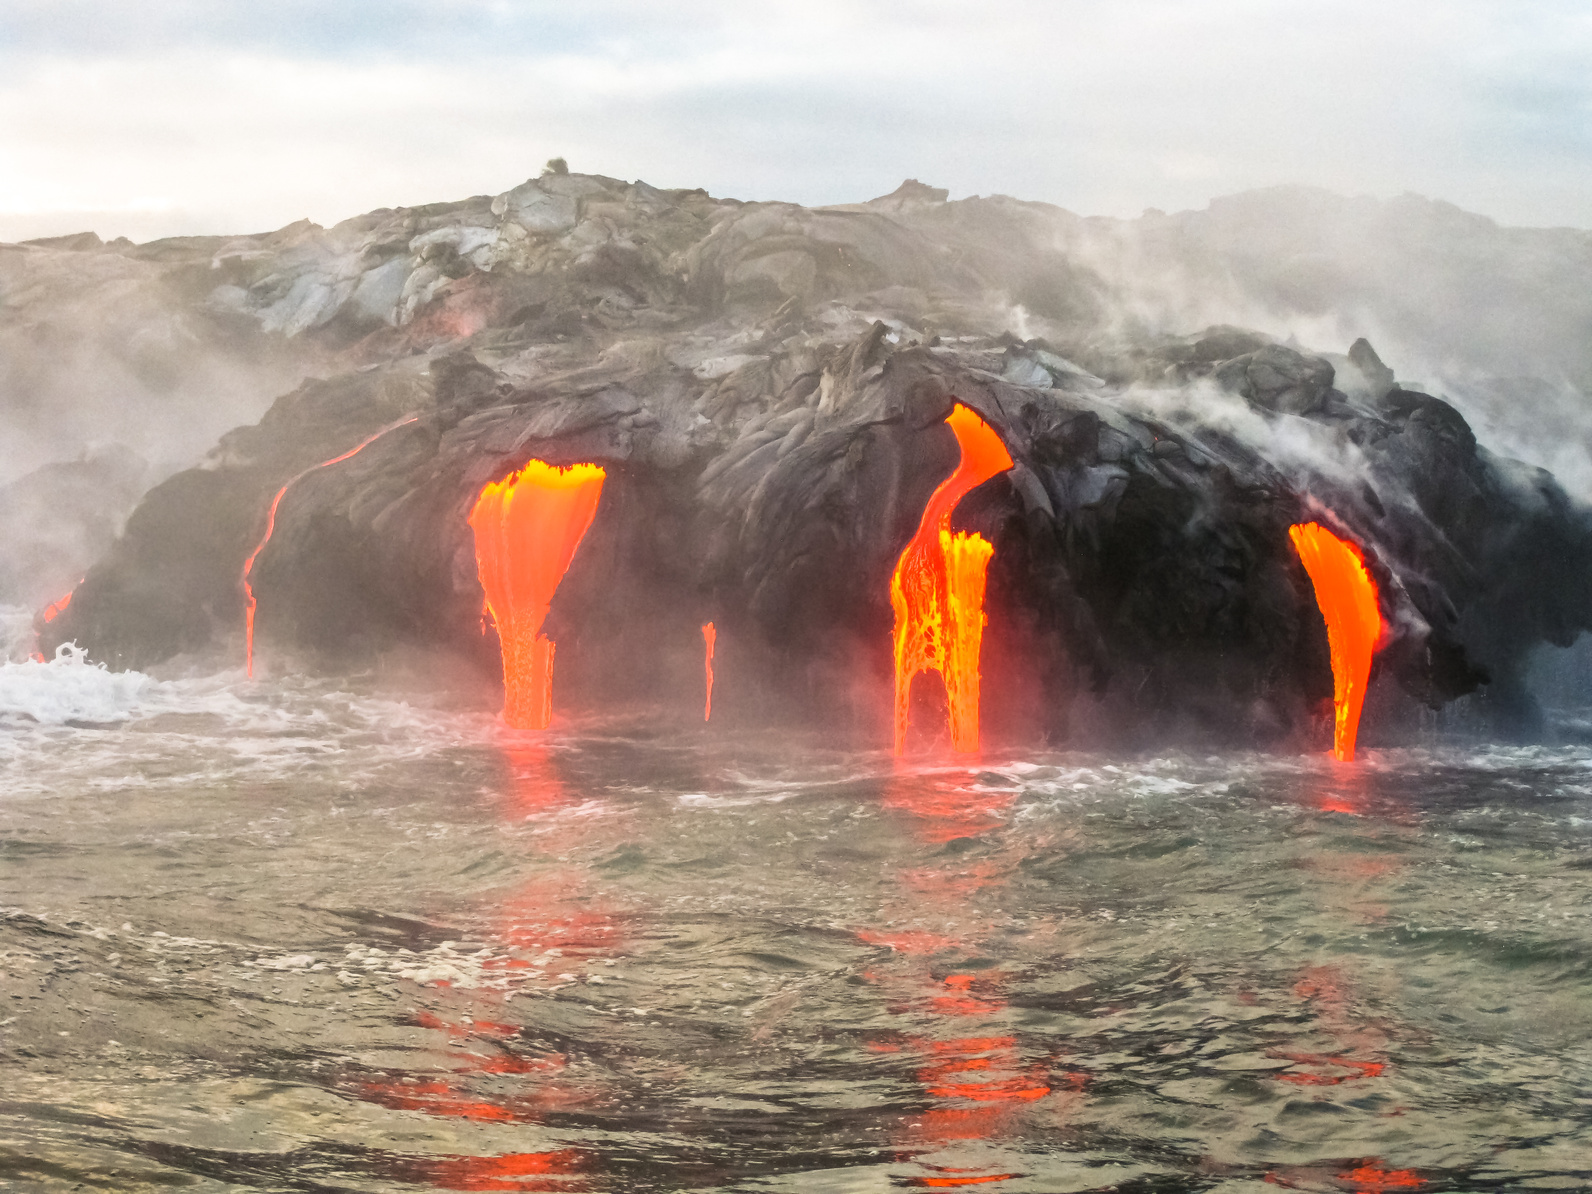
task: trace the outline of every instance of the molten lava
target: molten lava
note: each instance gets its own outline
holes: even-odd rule
[[[895,683],[894,749],[897,756],[904,753],[908,727],[911,683],[919,672],[939,671],[946,691],[949,727],[954,750],[975,753],[979,748],[980,652],[985,617],[983,607],[986,571],[994,546],[978,534],[951,532],[950,517],[963,496],[986,480],[1013,467],[1013,461],[997,434],[972,409],[957,403],[947,421],[960,447],[960,460],[954,472],[934,491],[923,513],[917,533],[898,559],[891,582],[891,598],[895,616],[894,639]]]
[[[1382,631],[1377,588],[1368,573],[1360,550],[1315,522],[1291,526],[1289,535],[1312,581],[1318,604],[1327,625],[1334,682],[1334,754],[1339,760],[1350,761],[1354,757],[1358,725],[1367,688],[1372,657]]]
[[[66,594],[46,607],[42,613],[42,620],[46,625],[52,622],[69,607],[75,590],[69,590]]]
[[[606,473],[594,463],[560,468],[533,459],[519,472],[483,488],[468,519],[475,536],[478,572],[501,643],[505,689],[504,721],[513,728],[544,729],[550,724],[554,643],[540,633],[554,594],[595,515]]]
[[[276,493],[270,505],[264,534],[244,563],[241,580],[245,595],[246,675],[253,678],[253,656],[254,630],[257,601],[250,582],[253,566],[272,536],[279,507],[288,489],[303,477],[312,472],[347,460],[390,431],[417,421],[419,416],[413,416],[383,428],[365,439],[348,451],[303,470],[289,479]]]
[[[705,669],[706,691],[704,719],[705,723],[711,719],[712,694],[714,679],[713,662],[716,639],[716,631],[714,623],[710,622],[701,626],[705,644]]]

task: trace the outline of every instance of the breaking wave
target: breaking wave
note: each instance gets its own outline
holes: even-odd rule
[[[125,718],[139,706],[141,696],[157,684],[140,672],[113,672],[87,661],[86,653],[71,643],[59,645],[52,660],[33,659],[0,664],[0,724],[18,721],[55,725],[114,722]]]

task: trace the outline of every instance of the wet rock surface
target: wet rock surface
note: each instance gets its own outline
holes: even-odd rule
[[[985,723],[998,739],[1279,742],[1318,737],[1332,685],[1323,626],[1286,528],[1315,519],[1364,546],[1390,629],[1377,664],[1383,728],[1485,685],[1502,732],[1531,733],[1533,705],[1518,676],[1534,644],[1570,642],[1592,622],[1592,521],[1548,474],[1490,453],[1448,401],[1400,385],[1363,338],[1338,358],[1226,324],[1177,338],[1124,327],[1112,314],[1112,279],[1039,241],[1055,210],[998,199],[946,203],[944,192],[912,182],[875,202],[814,211],[786,203],[745,204],[595,176],[550,173],[495,197],[369,214],[328,230],[297,226],[263,238],[202,238],[161,251],[208,260],[204,309],[323,354],[336,367],[279,399],[257,424],[227,433],[203,465],[152,489],[44,641],[76,640],[113,666],[146,667],[182,652],[241,651],[243,562],[262,540],[273,495],[291,480],[253,573],[260,641],[310,666],[358,667],[401,647],[437,648],[494,666],[466,517],[480,487],[531,460],[603,463],[610,475],[597,518],[552,606],[562,702],[670,702],[701,673],[701,623],[719,627],[717,717],[802,716],[873,733],[889,702],[889,575],[929,496],[957,459],[945,416],[961,401],[996,427],[1017,465],[968,496],[954,520],[993,541],[985,648]],[[374,436],[356,456],[316,469]]]

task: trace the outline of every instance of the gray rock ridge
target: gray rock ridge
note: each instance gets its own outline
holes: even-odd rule
[[[279,398],[258,423],[226,433],[206,461],[152,489],[44,639],[77,638],[98,660],[144,668],[181,652],[241,653],[241,564],[260,539],[271,497],[288,479],[410,416],[349,460],[307,473],[288,490],[254,572],[260,640],[323,668],[362,666],[396,648],[441,650],[495,666],[465,517],[480,487],[533,459],[601,462],[610,473],[599,514],[552,608],[561,689],[575,705],[668,704],[700,686],[700,624],[718,625],[723,717],[810,719],[875,734],[888,707],[891,567],[956,453],[943,417],[960,400],[996,427],[1017,465],[965,499],[956,520],[996,544],[988,591],[986,721],[998,741],[1299,743],[1319,739],[1332,687],[1323,627],[1286,529],[1312,518],[1364,544],[1391,630],[1376,679],[1391,711],[1364,740],[1486,683],[1505,733],[1527,732],[1533,713],[1520,668],[1536,643],[1567,643],[1592,623],[1592,523],[1549,475],[1488,452],[1449,402],[1400,385],[1363,338],[1339,358],[1233,324],[1177,336],[1123,323],[1108,275],[1040,245],[1067,213],[1006,199],[951,202],[925,186],[843,209],[740,203],[591,175],[546,175],[492,198],[371,214],[326,231],[300,225],[266,237],[138,247],[145,255],[207,260],[218,281],[204,301],[284,342],[317,344],[328,374]]]
[[[876,310],[931,334],[944,329],[1051,339],[1086,373],[1121,382],[1157,341],[1224,322],[1274,343],[1296,325],[1337,325],[1344,343],[1368,335],[1430,381],[1446,375],[1463,408],[1549,460],[1568,435],[1588,439],[1571,414],[1592,390],[1591,234],[1568,229],[1511,229],[1411,195],[1385,203],[1287,187],[1215,200],[1207,210],[1111,221],[999,196],[954,201],[915,180],[871,202],[810,210],[791,203],[749,203],[592,175],[546,173],[497,195],[366,213],[325,229],[305,220],[265,234],[103,243],[92,233],[0,247],[0,398],[32,464],[75,458],[86,441],[118,438],[154,462],[191,456],[233,422],[249,422],[296,380],[466,343],[481,349],[666,329],[752,306],[853,301],[871,293]],[[1541,411],[1523,411],[1515,395],[1526,391]],[[1345,368],[1339,389],[1356,388]]]

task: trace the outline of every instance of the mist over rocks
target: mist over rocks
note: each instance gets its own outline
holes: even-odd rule
[[[44,465],[69,462],[116,442],[145,459],[157,476],[191,465],[231,426],[258,418],[272,399],[324,364],[327,355],[319,345],[266,335],[255,322],[216,317],[207,302],[216,281],[202,237],[138,246],[122,241],[106,244],[88,233],[14,245],[0,244],[0,430],[7,448],[0,462],[0,485]]]
[[[0,488],[0,540],[5,550],[0,556],[0,602],[40,607],[68,593],[115,541],[126,519],[143,493],[149,464],[126,447],[111,444],[87,452],[78,460],[48,464]]]
[[[1286,528],[1313,518],[1364,544],[1391,633],[1378,664],[1365,742],[1481,685],[1499,733],[1530,734],[1536,715],[1521,669],[1537,643],[1568,644],[1592,622],[1592,521],[1548,473],[1487,451],[1455,405],[1398,381],[1362,333],[1381,327],[1452,327],[1380,271],[1288,279],[1301,247],[1266,247],[1290,201],[1310,215],[1337,210],[1314,193],[1266,193],[1249,241],[1232,209],[1104,222],[1002,197],[956,201],[916,180],[873,202],[823,209],[728,200],[583,174],[548,173],[494,197],[370,213],[326,230],[302,223],[263,237],[187,239],[135,251],[186,272],[189,314],[323,373],[276,400],[257,424],[227,432],[203,463],[152,488],[42,642],[75,639],[113,666],[145,667],[180,653],[241,653],[243,562],[261,541],[272,496],[294,476],[253,573],[261,646],[313,667],[360,667],[394,649],[434,650],[495,666],[466,518],[480,487],[534,458],[607,467],[603,504],[550,613],[561,702],[598,707],[697,701],[703,621],[720,630],[716,718],[802,718],[874,733],[889,715],[889,571],[957,450],[943,419],[959,400],[996,427],[1017,465],[968,495],[956,520],[996,544],[989,580],[984,721],[993,741],[1303,743],[1319,736],[1332,685],[1324,629]],[[1526,362],[1572,388],[1585,382],[1578,347],[1557,341]],[[1276,311],[1305,310],[1343,355],[1317,352],[1282,334]],[[1410,204],[1345,201],[1360,233],[1420,215]],[[25,250],[97,261],[135,250],[88,246]],[[1473,346],[1468,369],[1518,364],[1495,346]],[[1522,271],[1557,268],[1532,240]],[[1248,328],[1227,316],[1276,303]],[[1460,231],[1490,245],[1497,228],[1461,225]],[[314,469],[387,428],[355,457]],[[1552,317],[1575,322],[1574,298]]]

